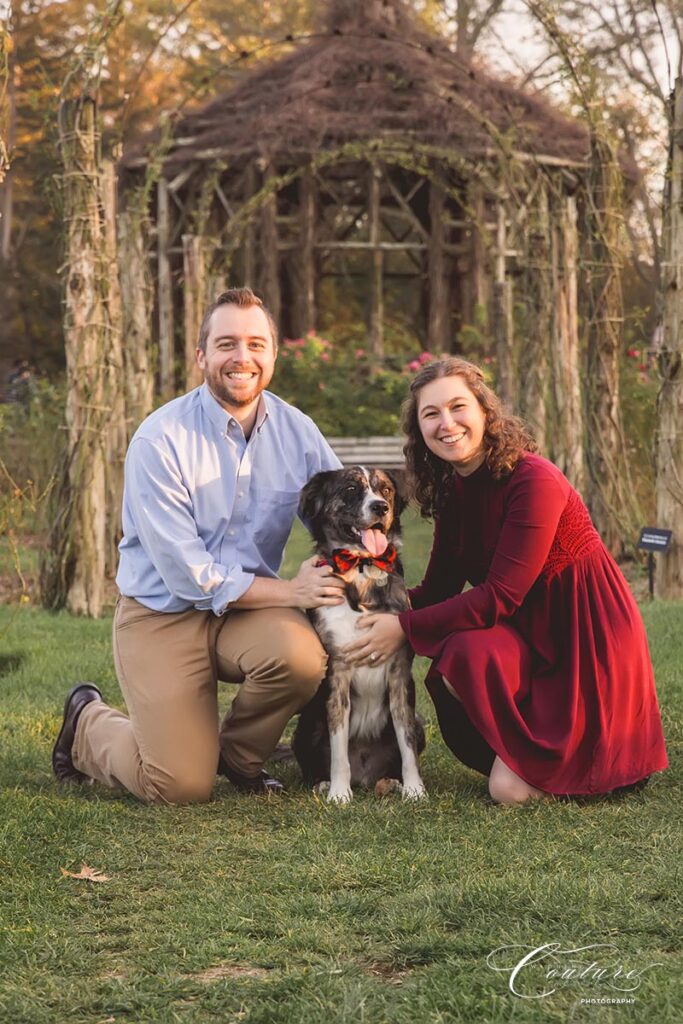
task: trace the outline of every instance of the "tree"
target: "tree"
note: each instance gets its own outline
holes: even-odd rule
[[[671,105],[670,152],[666,182],[664,217],[664,253],[663,336],[659,362],[662,383],[658,401],[657,468],[657,522],[660,527],[672,529],[673,543],[669,552],[660,556],[658,586],[659,597],[683,599],[683,286],[683,77],[678,77]]]

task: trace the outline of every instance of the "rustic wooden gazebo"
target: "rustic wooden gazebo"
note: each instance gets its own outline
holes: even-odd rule
[[[487,339],[497,360],[498,390],[532,422],[540,441],[578,486],[583,481],[577,267],[589,140],[586,127],[565,117],[541,99],[461,62],[445,43],[423,34],[401,0],[331,3],[324,32],[291,45],[285,57],[257,64],[235,87],[125,154],[121,164],[124,201],[132,209],[149,166],[160,167],[153,210],[156,269],[155,299],[161,393],[167,397],[175,393],[177,358],[184,338],[185,384],[195,384],[194,351],[201,308],[225,283],[249,284],[262,294],[287,336],[326,326],[326,298],[333,289],[337,303],[347,294],[364,303],[369,346],[378,362],[384,355],[384,325],[398,314],[422,347],[435,351],[456,350],[466,328]],[[149,311],[140,310],[141,243],[132,217],[124,216],[124,264],[131,282],[128,331],[140,330]],[[397,278],[403,286],[387,288]]]

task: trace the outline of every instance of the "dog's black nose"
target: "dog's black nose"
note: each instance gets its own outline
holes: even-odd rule
[[[380,516],[385,515],[389,510],[389,506],[387,502],[382,500],[379,500],[372,502],[370,508],[373,514]]]

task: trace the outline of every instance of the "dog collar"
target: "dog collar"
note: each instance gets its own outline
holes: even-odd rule
[[[393,573],[398,553],[394,545],[389,545],[380,557],[343,548],[334,549],[330,559],[319,564],[332,564],[336,572],[342,575],[357,567],[363,572],[365,566],[373,566],[385,573]]]

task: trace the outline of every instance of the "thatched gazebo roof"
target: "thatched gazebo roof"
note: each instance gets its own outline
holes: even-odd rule
[[[337,0],[330,5],[320,33],[301,43],[284,57],[260,63],[234,87],[198,109],[180,117],[173,128],[173,139],[164,161],[165,175],[170,178],[189,162],[256,156],[289,159],[335,148],[350,142],[377,139],[447,148],[474,162],[507,152],[527,154],[544,163],[572,165],[583,164],[588,152],[587,128],[557,111],[542,97],[520,89],[458,59],[448,45],[419,29],[404,0]],[[145,163],[145,146],[137,145],[124,154],[123,166],[132,169]]]

